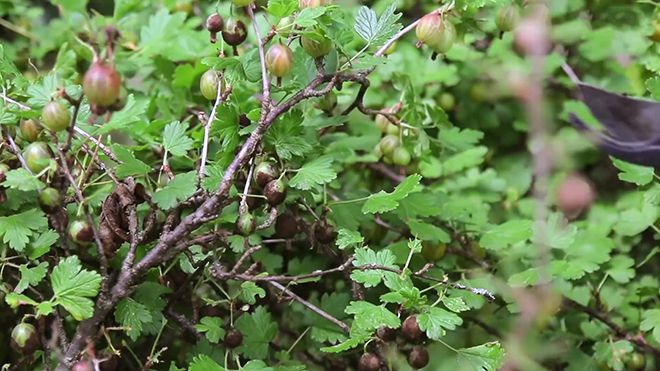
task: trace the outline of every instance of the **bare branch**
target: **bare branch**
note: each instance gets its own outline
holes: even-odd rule
[[[350,332],[350,327],[343,322],[334,317],[321,309],[297,295],[282,285],[276,282],[271,281],[269,284],[280,291],[287,295],[291,298],[299,302],[306,307],[322,317],[335,324],[342,329],[346,333]]]

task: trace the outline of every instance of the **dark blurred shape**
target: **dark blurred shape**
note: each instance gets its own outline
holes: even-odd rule
[[[654,101],[627,97],[598,88],[591,85],[579,82],[578,86],[582,94],[583,100],[597,120],[605,127],[605,131],[599,131],[592,128],[574,114],[569,114],[569,121],[580,131],[592,137],[602,150],[613,156],[632,163],[647,166],[660,167],[660,103]]]

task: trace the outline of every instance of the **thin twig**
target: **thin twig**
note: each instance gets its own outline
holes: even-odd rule
[[[290,290],[285,287],[277,282],[270,281],[269,284],[287,295],[291,298],[297,301],[306,307],[322,317],[335,324],[342,329],[346,333],[350,332],[350,327],[345,323],[339,320],[323,310],[311,303],[297,295]]]
[[[204,126],[204,135],[202,149],[198,174],[198,182],[200,185],[202,180],[205,175],[205,167],[207,159],[208,153],[208,148],[211,125],[215,119],[217,109],[219,106],[226,98],[231,91],[231,86],[227,86],[224,93],[222,90],[222,86],[223,74],[221,73],[219,77],[219,81],[216,93],[216,99],[212,107],[211,111],[207,120]]]
[[[267,111],[270,104],[270,82],[268,78],[267,70],[266,65],[264,47],[264,39],[262,39],[254,14],[253,9],[256,5],[252,4],[246,7],[248,15],[250,18],[257,40],[261,68],[262,80],[262,90],[263,95],[262,102],[262,111]]]

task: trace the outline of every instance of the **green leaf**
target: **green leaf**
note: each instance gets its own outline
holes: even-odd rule
[[[350,246],[362,244],[364,240],[364,238],[360,233],[356,231],[352,231],[344,228],[340,228],[338,232],[338,236],[336,242],[336,244],[340,250],[343,250]]]
[[[630,281],[635,275],[635,271],[633,267],[635,263],[633,259],[628,256],[622,255],[618,255],[611,258],[609,263],[611,268],[606,271],[616,282],[622,283],[626,283]]]
[[[379,19],[374,11],[365,6],[359,8],[354,27],[356,33],[370,45],[381,45],[397,32],[401,29],[401,25],[396,23],[402,14],[395,13],[396,4],[392,3],[385,9]]]
[[[241,284],[241,289],[239,299],[243,302],[250,304],[255,304],[257,297],[261,298],[265,297],[266,293],[264,289],[258,286],[254,282],[246,281]]]
[[[337,174],[332,168],[332,157],[328,156],[321,156],[307,163],[297,171],[296,175],[289,180],[289,185],[295,188],[303,190],[308,190],[317,185],[325,184],[336,178]]]
[[[197,176],[195,172],[191,170],[191,172],[176,175],[164,188],[156,192],[153,196],[153,200],[158,206],[164,210],[170,209],[176,206],[180,202],[184,201],[194,194],[196,189]]]
[[[152,316],[150,310],[144,305],[130,298],[125,298],[120,301],[116,307],[114,316],[116,321],[121,324],[121,326],[126,328],[127,335],[134,341],[138,339],[141,335],[143,330],[143,325],[152,321]]]
[[[136,100],[133,94],[129,94],[127,98],[125,106],[120,110],[113,113],[111,119],[109,121],[99,128],[97,134],[105,134],[115,130],[121,130],[130,134],[130,127],[137,122],[142,122],[142,117],[146,112],[149,105],[149,101],[145,99]]]
[[[63,10],[69,12],[73,12],[84,13],[87,5],[88,0],[50,0],[55,5],[61,6]]]
[[[630,342],[626,340],[611,341],[613,340],[600,341],[594,345],[594,357],[598,360],[605,363],[615,370],[622,370],[624,366],[624,355],[632,352],[634,348]]]
[[[186,128],[180,121],[173,121],[165,127],[163,134],[163,148],[174,156],[183,156],[192,148],[193,142],[186,134]]]
[[[48,230],[38,236],[30,245],[26,253],[31,260],[35,260],[47,253],[50,249],[53,244],[58,241],[59,235],[55,232],[51,230]]]
[[[376,252],[366,247],[356,249],[354,255],[354,260],[352,264],[357,267],[369,265],[383,266],[393,268],[398,268],[395,264],[396,258],[390,250],[383,250]],[[363,283],[365,287],[374,287],[378,285],[385,276],[395,274],[397,273],[382,270],[380,269],[367,269],[363,270],[354,270],[351,274],[351,279],[359,283]]]
[[[259,307],[251,314],[245,313],[235,321],[235,327],[242,332],[244,337],[243,344],[235,350],[252,359],[264,359],[268,354],[269,344],[276,336],[278,328],[277,323],[273,322],[270,315],[264,307]]]
[[[483,146],[472,148],[451,156],[444,161],[442,166],[444,175],[452,174],[468,168],[471,168],[481,164],[484,160],[485,156],[488,151],[488,148]]]
[[[417,321],[421,330],[425,331],[427,335],[430,339],[438,340],[446,333],[445,329],[450,330],[454,330],[457,326],[462,324],[462,319],[456,314],[437,307],[427,307],[424,311],[417,315]]]
[[[311,338],[319,342],[326,342],[335,343],[346,339],[344,332],[339,329],[337,325],[322,317],[317,315],[316,313],[312,313],[313,322],[313,326],[310,334]],[[347,317],[346,313],[344,311],[350,300],[350,295],[346,293],[339,293],[335,292],[330,294],[324,293],[321,297],[320,303],[317,303],[319,307],[337,319],[342,320]]]
[[[208,356],[203,354],[200,354],[195,356],[193,360],[189,366],[188,371],[227,371],[225,368],[216,363],[213,359]]]
[[[623,181],[636,184],[636,185],[641,186],[648,184],[653,180],[654,175],[654,171],[653,167],[647,167],[629,163],[615,158],[611,157],[612,162],[615,167],[622,171],[618,174],[618,178]]]
[[[45,184],[39,180],[36,176],[32,175],[26,170],[22,168],[18,168],[10,171],[6,173],[6,180],[2,184],[3,186],[20,190],[25,192],[30,191],[37,190],[45,187]]]
[[[469,348],[458,349],[457,365],[459,370],[472,370],[495,371],[499,369],[503,365],[505,353],[504,349],[499,342],[491,342]]]
[[[30,268],[24,264],[19,266],[19,271],[21,275],[21,279],[20,280],[14,289],[14,292],[21,293],[30,286],[34,286],[41,282],[45,277],[47,272],[48,266],[48,262],[41,262],[40,264],[34,267]]]
[[[223,320],[219,317],[203,317],[200,321],[200,323],[195,325],[195,327],[199,332],[204,333],[209,342],[214,343],[218,343],[225,335],[225,331],[223,327]]]
[[[371,333],[379,327],[384,326],[396,329],[400,327],[400,320],[397,316],[382,305],[377,305],[364,301],[351,301],[345,310],[346,314],[354,314],[354,321],[351,330],[351,335],[363,333]]]
[[[20,252],[24,249],[29,240],[29,237],[36,231],[44,229],[47,225],[47,221],[42,212],[36,209],[32,209],[27,211],[9,216],[0,217],[0,235],[4,235],[3,240],[4,243],[8,243],[11,248]]]
[[[533,222],[529,220],[511,220],[495,227],[484,234],[480,240],[480,244],[483,248],[493,250],[500,250],[508,246],[516,244],[527,240],[532,237],[532,230]]]
[[[116,144],[111,147],[113,152],[122,163],[115,168],[116,175],[121,178],[125,178],[129,176],[142,175],[148,173],[151,169],[151,167],[143,162],[137,159],[130,150],[123,146]]]
[[[91,317],[93,313],[94,304],[89,298],[97,295],[101,280],[101,276],[95,272],[82,269],[79,259],[76,255],[60,260],[58,265],[54,268],[50,276],[51,283],[54,293],[53,302],[62,306],[78,321]]]
[[[56,91],[59,84],[57,77],[55,73],[50,73],[44,77],[40,84],[30,84],[27,89],[27,93],[30,97],[27,102],[29,106],[36,108],[40,108],[46,105],[51,99]]]
[[[268,6],[266,9],[267,12],[273,16],[281,18],[290,15],[298,9],[298,2],[295,0],[268,0]]]
[[[653,336],[656,342],[660,342],[660,309],[648,309],[643,314],[643,319],[640,325],[640,330],[648,332],[652,330]]]
[[[22,294],[19,294],[14,292],[6,293],[5,301],[12,309],[16,309],[19,305],[31,305],[35,306],[39,304],[32,299]]]
[[[382,191],[376,194],[370,196],[363,206],[362,211],[364,214],[369,213],[373,214],[377,213],[381,213],[393,210],[397,208],[400,201],[407,197],[411,193],[418,190],[419,183],[422,178],[419,174],[415,174],[409,176],[396,186],[393,192],[389,193]]]
[[[448,309],[453,312],[459,313],[465,311],[470,310],[470,307],[464,302],[463,298],[459,297],[448,297],[446,296],[442,298],[442,302],[445,306]]]
[[[450,235],[443,229],[434,225],[422,222],[415,220],[409,220],[408,225],[410,228],[412,234],[416,237],[422,240],[429,240],[442,242],[447,243],[451,241]]]
[[[277,155],[284,160],[288,160],[295,156],[302,156],[310,152],[313,147],[309,142],[309,138],[303,137],[302,124],[304,119],[301,113],[294,111],[295,112],[284,116],[279,122],[270,129],[265,137],[265,142],[269,145],[275,148]]]

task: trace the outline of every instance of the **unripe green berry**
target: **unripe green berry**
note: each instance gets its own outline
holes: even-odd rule
[[[286,38],[290,35],[294,27],[294,18],[291,16],[286,16],[288,17],[283,17],[278,23],[276,27],[276,31],[281,37]]]
[[[35,328],[32,324],[26,323],[20,323],[15,326],[11,333],[11,342],[12,348],[21,353],[27,355],[34,353],[38,348],[40,344],[39,337]]]
[[[393,151],[392,156],[392,162],[396,165],[400,166],[404,166],[408,165],[411,161],[411,156],[409,152],[405,147],[401,146],[400,146]]]
[[[47,187],[40,192],[38,200],[41,207],[44,211],[48,212],[52,212],[63,205],[63,198],[60,192],[56,189],[51,187]]]
[[[52,157],[50,148],[48,146],[45,142],[33,142],[26,148],[23,154],[27,167],[34,173],[39,173],[48,167],[50,163]]]
[[[519,8],[514,4],[510,4],[500,8],[496,15],[496,25],[501,32],[507,32],[513,30],[519,22],[520,16]]]
[[[380,149],[383,154],[387,156],[393,153],[401,144],[398,135],[388,134],[381,139],[380,144]]]
[[[21,133],[22,138],[30,142],[36,141],[42,129],[40,125],[36,121],[31,119],[21,121],[19,128]]]
[[[293,66],[293,54],[290,48],[284,44],[278,43],[270,47],[265,57],[267,67],[270,73],[276,77],[280,78],[288,74],[291,70]]]
[[[332,41],[328,38],[324,36],[318,36],[319,39],[313,39],[309,37],[302,36],[300,40],[302,48],[304,49],[307,54],[314,58],[322,57],[328,54],[332,49],[333,45]]]
[[[45,127],[52,131],[56,132],[67,129],[69,126],[71,118],[71,115],[69,111],[66,106],[59,102],[55,101],[50,101],[52,102],[47,103],[42,110],[42,121]]]
[[[446,244],[440,243],[435,243],[427,241],[422,242],[422,249],[421,253],[424,258],[429,262],[436,262],[440,260],[445,255],[447,248]]]
[[[211,100],[215,100],[217,97],[218,88],[220,83],[220,78],[215,70],[208,70],[200,77],[200,89],[201,93],[206,99]]]
[[[253,233],[256,227],[256,222],[253,215],[247,211],[246,213],[239,215],[236,224],[237,231],[244,236],[248,236]]]

